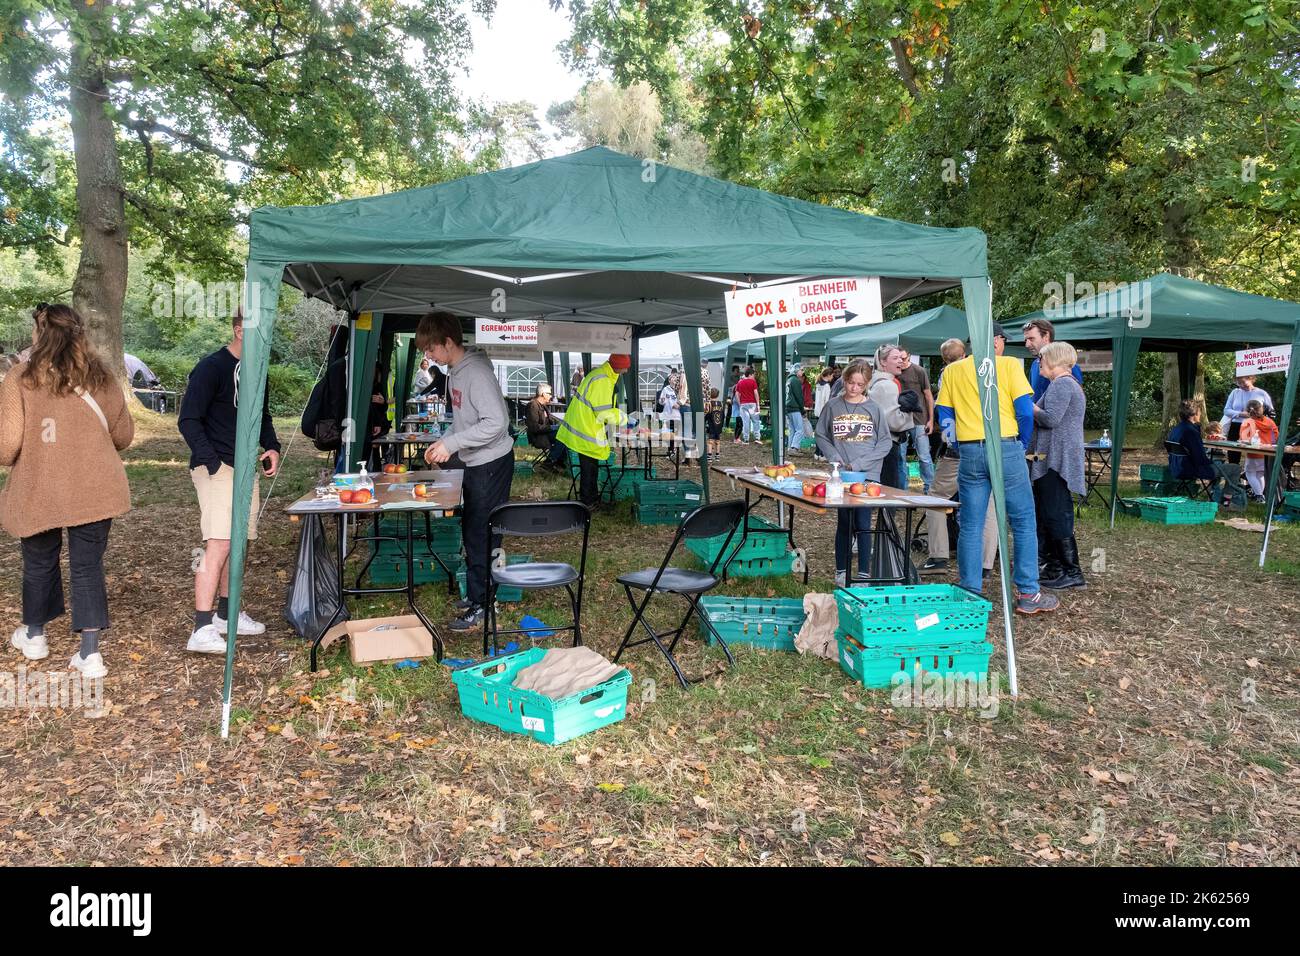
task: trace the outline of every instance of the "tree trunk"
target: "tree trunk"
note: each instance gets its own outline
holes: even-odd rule
[[[1163,450],[1165,437],[1172,426],[1178,419],[1178,410],[1181,398],[1178,357],[1176,353],[1165,353],[1162,385],[1163,401],[1160,428],[1157,433],[1155,445],[1158,449]]]
[[[109,105],[108,86],[94,38],[100,35],[106,4],[83,5],[85,0],[74,5],[83,29],[72,31],[70,82],[70,110],[77,180],[76,193],[80,231],[80,257],[73,285],[73,305],[86,321],[89,340],[117,376],[125,378],[123,355],[123,311],[128,271],[128,236],[121,170],[114,125],[107,112]]]

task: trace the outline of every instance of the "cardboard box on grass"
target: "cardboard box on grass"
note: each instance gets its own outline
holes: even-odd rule
[[[348,640],[352,664],[362,664],[433,657],[433,638],[418,616],[412,615],[351,620],[336,625],[328,631],[321,647],[322,651],[344,637]],[[390,625],[391,629],[375,630]]]

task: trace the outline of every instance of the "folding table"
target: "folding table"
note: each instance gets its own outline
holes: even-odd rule
[[[913,494],[905,490],[882,486],[880,496],[854,495],[846,490],[841,501],[832,502],[820,497],[804,496],[801,491],[784,491],[774,486],[782,479],[769,478],[754,467],[728,467],[714,465],[711,470],[730,479],[734,486],[738,485],[745,492],[745,516],[741,526],[740,540],[722,570],[725,579],[726,569],[739,553],[745,539],[753,534],[786,534],[792,548],[796,547],[794,536],[795,511],[801,510],[816,514],[824,514],[846,508],[869,507],[877,512],[873,537],[882,538],[891,546],[899,560],[900,573],[896,575],[878,574],[866,579],[871,584],[916,584],[921,578],[910,557],[915,512],[934,510],[949,513],[957,507],[957,502],[931,495]],[[750,527],[749,513],[765,498],[789,506],[789,525],[784,528]],[[905,533],[900,539],[892,512],[902,509],[905,517]],[[793,478],[823,481],[825,473],[800,471]],[[873,561],[882,570],[886,564],[873,547]],[[805,585],[809,578],[809,567],[805,560],[803,575]]]
[[[464,472],[460,470],[435,470],[392,475],[375,475],[375,499],[366,504],[356,505],[318,498],[313,488],[285,509],[295,519],[302,516],[330,516],[334,518],[336,538],[336,556],[340,602],[333,614],[313,640],[311,651],[311,670],[316,671],[318,650],[326,634],[341,618],[347,597],[391,593],[405,594],[409,606],[432,636],[437,660],[444,657],[444,645],[440,632],[415,603],[413,518],[418,512],[426,518],[450,516],[459,510],[463,503],[462,484]],[[374,552],[358,574],[355,586],[348,588],[345,572],[346,560],[362,542],[403,539],[379,532],[379,518],[390,513],[405,516],[405,534],[406,584],[398,587],[361,587],[360,578],[374,556]],[[370,534],[353,534],[350,548],[345,545],[344,519],[350,515],[374,518],[375,526]],[[432,494],[429,498],[415,499],[410,488],[417,483],[427,483]],[[454,573],[436,553],[430,552],[448,576],[449,589],[454,582]]]

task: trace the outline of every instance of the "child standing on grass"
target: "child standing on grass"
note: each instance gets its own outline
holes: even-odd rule
[[[1257,399],[1251,399],[1246,406],[1247,420],[1241,424],[1240,441],[1249,443],[1257,439],[1261,445],[1276,445],[1279,433],[1278,425],[1265,414],[1263,402]],[[1265,456],[1261,454],[1251,454],[1246,454],[1245,473],[1254,500],[1263,502],[1265,482]]]
[[[720,398],[719,388],[712,388],[709,393],[709,397],[706,403],[706,428],[708,461],[713,462],[720,460],[720,443],[724,421],[723,403]]]

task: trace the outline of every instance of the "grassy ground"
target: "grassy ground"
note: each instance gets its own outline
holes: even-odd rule
[[[1275,565],[1258,571],[1259,534],[1218,525],[1166,528],[1122,517],[1111,531],[1091,508],[1078,529],[1091,588],[1064,596],[1062,612],[1015,622],[1021,697],[1007,698],[1000,614],[991,623],[1003,696],[991,720],[970,709],[894,708],[886,691],[864,691],[827,660],[739,649],[737,669],[682,693],[662,660],[643,647],[628,660],[635,677],[625,722],[553,749],[462,718],[448,671],[428,661],[417,670],[352,667],[339,649],[316,676],[307,672],[305,647],[279,618],[298,529],[280,509],[314,482],[323,460],[296,441],[249,556],[247,607],[268,624],[267,635],[240,642],[231,740],[218,737],[221,661],[183,653],[192,607],[191,560],[199,539],[185,452],[171,420],[142,413],[138,442],[127,454],[135,510],[115,524],[109,552],[113,628],[106,637],[108,715],[53,710],[0,711],[0,862],[96,864],[377,864],[484,863],[723,864],[730,863],[1295,864],[1300,853],[1300,685],[1295,598],[1300,588],[1300,528],[1281,527],[1271,544]],[[626,506],[594,521],[584,615],[586,642],[611,655],[630,617],[615,574],[658,562],[672,529],[633,525]],[[0,541],[0,610],[6,635],[20,620],[20,561],[16,541]],[[826,519],[799,520],[816,590],[830,588],[831,528]],[[798,595],[803,585],[790,578],[729,583],[726,594]],[[59,668],[75,648],[64,618],[50,628],[51,657],[37,669]],[[568,483],[527,479],[514,488],[521,497],[562,496]],[[421,605],[437,621],[450,617],[445,589],[427,587]],[[696,674],[716,667],[720,655],[696,644],[684,657]],[[727,443],[723,463],[756,463],[768,450]],[[558,621],[558,603],[537,600],[525,610]],[[450,645],[453,658],[475,655],[474,637]],[[393,603],[374,599],[353,611],[389,610]],[[1125,484],[1135,484],[1138,454],[1124,469]],[[513,624],[522,609],[505,605],[502,620]],[[22,662],[6,645],[6,671]],[[532,544],[534,556],[561,552]]]

